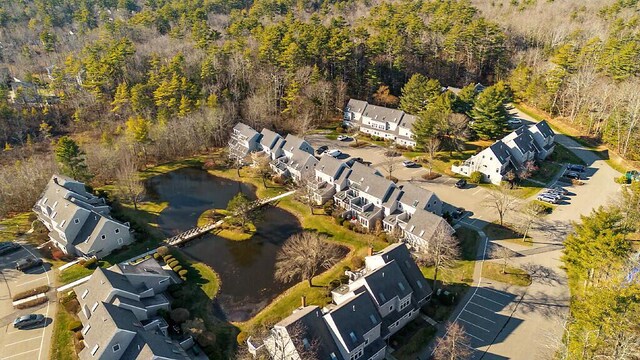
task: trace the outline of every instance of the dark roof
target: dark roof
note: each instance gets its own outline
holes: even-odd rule
[[[510,157],[510,155],[508,147],[501,141],[497,141],[489,147],[491,150],[496,156],[500,163],[504,164],[508,162]]]
[[[346,106],[345,111],[353,112],[362,113],[368,105],[369,104],[365,101],[353,99],[350,99]]]
[[[331,352],[335,355],[337,359],[343,359],[326,323],[323,318],[322,310],[316,306],[307,306],[297,310],[291,315],[275,325],[285,327],[288,333],[298,335],[292,339],[294,345],[301,354],[305,353],[304,346],[304,338],[310,343],[317,359],[331,359]]]
[[[516,145],[520,150],[520,151],[524,153],[529,152],[535,152],[535,149],[533,145],[534,144],[534,140],[532,136],[531,136],[529,132],[523,132],[523,133],[515,137],[513,140]]]
[[[537,128],[540,132],[545,138],[550,137],[555,135],[554,131],[552,130],[546,121],[547,120],[543,120],[531,126],[530,128]]]
[[[91,235],[102,217],[98,214],[92,212],[87,218],[78,233],[73,241],[73,245],[77,245],[87,240]]]
[[[405,113],[400,123],[400,126],[411,129],[413,128],[413,125],[417,119],[418,118],[414,115],[407,114]]]
[[[396,296],[400,299],[404,298],[412,292],[412,289],[408,283],[396,262],[392,260],[392,261],[370,273],[365,276],[365,280],[367,283],[370,291],[378,305],[381,306],[385,304]]]
[[[263,128],[261,132],[262,136],[259,143],[265,147],[271,148],[276,145],[275,144],[277,139],[281,138],[281,136],[277,133],[266,128]]]
[[[319,162],[316,167],[316,170],[330,176],[335,179],[339,178],[341,174],[346,166],[344,163],[330,156],[322,156]]]
[[[369,117],[373,120],[380,122],[391,122],[398,123],[403,118],[404,112],[400,110],[394,109],[373,105],[368,105],[365,110],[363,116]]]
[[[399,266],[406,279],[413,290],[414,297],[419,300],[423,299],[431,295],[432,290],[427,281],[413,259],[408,249],[404,243],[397,243],[387,247],[377,254],[381,256],[385,262],[395,261]]]
[[[364,343],[363,335],[367,333],[380,324],[382,320],[374,303],[368,293],[362,288],[359,294],[348,301],[333,309],[327,316],[331,317],[338,331],[339,336],[341,337],[349,352]]]

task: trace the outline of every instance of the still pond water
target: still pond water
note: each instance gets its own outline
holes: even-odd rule
[[[258,223],[256,234],[246,241],[230,241],[214,235],[206,235],[189,243],[183,250],[192,257],[209,265],[219,274],[222,284],[217,300],[222,313],[229,321],[243,321],[252,317],[275,297],[292,284],[279,283],[273,277],[276,255],[286,239],[293,234],[302,231],[296,216],[279,208],[269,208],[264,212],[263,220]],[[159,226],[169,237],[195,226],[198,218],[204,211],[213,208],[226,208],[228,201],[240,191],[252,199],[256,198],[254,186],[214,176],[201,169],[193,168],[184,168],[169,173],[153,177],[146,184],[148,193],[159,202],[167,202],[168,206],[159,215]]]

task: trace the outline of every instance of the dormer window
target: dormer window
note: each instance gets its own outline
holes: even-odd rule
[[[87,289],[82,293],[81,298],[84,299],[85,299],[89,292],[89,290]]]
[[[104,235],[101,235],[101,239],[104,240],[106,239],[106,235],[102,234]]]
[[[75,218],[77,219],[74,219],[74,223],[77,224],[79,224],[80,220],[79,222],[79,219]]]
[[[357,342],[357,338],[355,333],[352,331],[353,332],[349,332],[351,333],[349,334],[352,341],[352,342],[356,343]]]
[[[66,220],[63,220],[60,225],[61,227],[65,227],[64,226],[66,222]]]
[[[117,228],[114,230],[115,234],[117,234],[121,231],[119,230],[121,229]]]
[[[99,345],[98,344],[94,346],[91,351],[91,355],[94,356],[95,356],[95,355],[97,352],[99,348]]]
[[[119,351],[120,350],[120,346],[119,344],[115,344],[114,346],[113,344],[112,350],[114,353]]]
[[[400,282],[398,282],[398,286],[402,292],[403,290],[404,292],[405,288],[404,285]]]
[[[93,312],[97,309],[98,305],[98,302],[95,302],[91,309],[92,313]]]

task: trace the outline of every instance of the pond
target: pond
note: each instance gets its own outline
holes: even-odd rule
[[[297,218],[292,214],[280,208],[269,208],[263,214],[263,219],[257,223],[257,232],[247,241],[232,241],[210,234],[190,242],[182,249],[188,255],[211,266],[219,275],[222,283],[217,300],[222,314],[228,321],[245,321],[252,317],[279,294],[291,285],[278,282],[274,278],[275,261],[278,251],[289,236],[302,230]],[[160,202],[167,202],[168,206],[159,215],[159,228],[168,235],[173,235],[195,226],[198,218],[204,211],[213,208],[226,208],[228,201],[240,191],[255,200],[255,188],[250,185],[214,176],[203,170],[195,168],[184,168],[151,178],[146,185],[150,195]]]

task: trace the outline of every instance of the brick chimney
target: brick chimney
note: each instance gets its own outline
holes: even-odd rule
[[[306,307],[306,296],[301,296],[301,307]]]
[[[372,256],[373,254],[373,247],[369,246],[371,247],[368,247],[368,251],[367,256]]]

